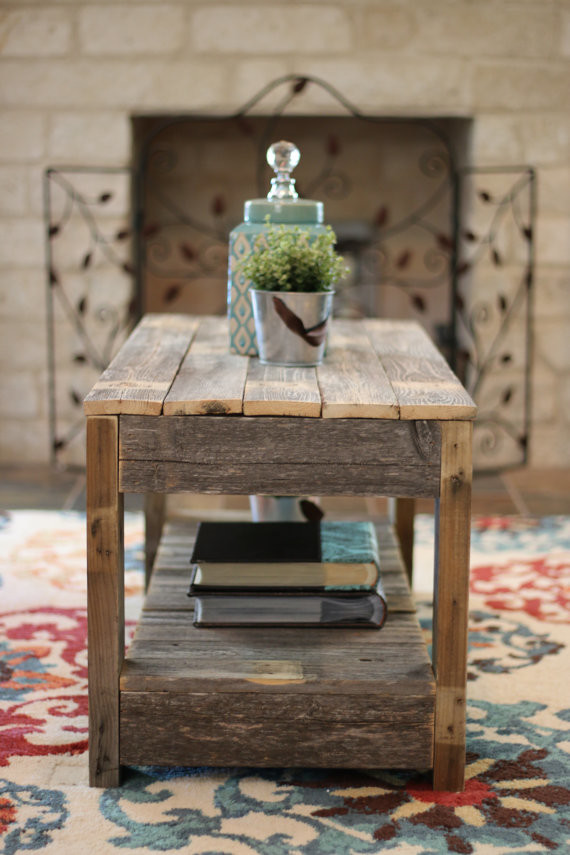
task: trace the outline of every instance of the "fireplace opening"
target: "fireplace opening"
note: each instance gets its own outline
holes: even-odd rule
[[[267,147],[277,139],[290,139],[301,149],[301,162],[294,172],[299,196],[324,201],[325,221],[333,226],[349,269],[335,300],[335,315],[348,317],[371,316],[421,319],[442,348],[450,349],[450,328],[453,323],[453,302],[450,292],[459,217],[456,175],[468,160],[471,120],[458,118],[422,119],[363,118],[359,116],[243,116],[226,118],[142,116],[132,118],[134,154],[138,289],[144,311],[165,311],[222,314],[226,308],[228,235],[242,219],[245,199],[266,197],[272,175],[264,157]]]
[[[471,162],[471,139],[475,118],[367,117],[327,87],[348,115],[283,114],[306,88],[306,80],[286,78],[267,86],[238,113],[230,116],[132,116],[132,163],[122,167],[48,167],[44,176],[50,437],[54,462],[70,463],[83,460],[81,400],[143,312],[226,313],[229,232],[242,221],[244,201],[266,196],[272,175],[264,157],[270,143],[287,138],[299,145],[302,157],[295,174],[299,195],[324,201],[325,221],[333,226],[351,271],[337,289],[335,315],[351,317],[370,316],[416,319],[426,328],[480,407],[474,431],[474,465],[480,470],[494,471],[526,462],[529,442],[536,185],[534,168],[525,165],[480,167]],[[273,114],[251,114],[264,95],[287,84],[290,90]]]

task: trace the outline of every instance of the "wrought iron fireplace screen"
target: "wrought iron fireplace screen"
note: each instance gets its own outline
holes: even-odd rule
[[[233,115],[218,117],[139,117],[134,120],[136,147],[132,169],[49,168],[44,177],[47,281],[50,436],[53,462],[82,463],[82,398],[143,311],[225,311],[228,234],[241,219],[244,198],[266,195],[269,177],[264,151],[274,139],[292,136],[304,155],[297,171],[297,188],[302,196],[324,200],[326,220],[334,225],[340,250],[349,261],[350,273],[340,286],[336,312],[346,316],[383,315],[418,318],[426,326],[480,407],[474,435],[474,460],[478,470],[496,470],[526,462],[529,432],[535,201],[535,171],[529,167],[478,168],[461,162],[468,145],[469,121],[365,116],[329,84],[315,78],[288,76],[272,82]],[[303,115],[302,100],[316,87],[327,92],[336,108],[329,116]],[[407,161],[394,168],[395,156],[406,147]],[[406,193],[399,192],[404,174],[409,181]],[[262,110],[265,99],[273,99],[271,109]]]

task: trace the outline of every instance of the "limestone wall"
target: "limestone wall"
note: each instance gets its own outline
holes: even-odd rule
[[[570,3],[565,0],[485,0],[475,3],[465,0],[376,0],[314,0],[310,2],[150,2],[98,2],[5,0],[0,19],[0,461],[47,461],[48,433],[42,173],[47,165],[128,165],[131,152],[131,115],[149,113],[226,112],[243,103],[265,83],[287,73],[316,75],[332,83],[365,112],[381,115],[455,115],[474,118],[473,160],[477,165],[530,163],[538,169],[537,261],[531,462],[543,465],[570,465],[570,51]],[[331,111],[325,92],[308,91],[302,108],[317,114]],[[119,220],[127,212],[115,209],[109,214]]]

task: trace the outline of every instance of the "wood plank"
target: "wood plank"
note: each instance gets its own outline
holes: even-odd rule
[[[364,329],[351,321],[335,320],[332,325],[329,346],[325,359],[317,369],[317,377],[322,399],[322,418],[368,418],[397,419],[399,415],[398,403],[385,371]]]
[[[87,585],[88,607],[88,679],[89,701],[89,777],[91,786],[106,787],[118,786],[120,774],[119,757],[119,676],[124,654],[124,612],[123,497],[118,490],[117,462],[118,458],[118,417],[92,417],[87,420]]]
[[[315,368],[299,368],[262,365],[257,359],[250,359],[244,395],[243,411],[245,415],[312,417],[319,417],[321,413],[321,400]]]
[[[163,527],[165,519],[166,505],[166,496],[163,494],[146,493],[144,500],[145,536],[145,590],[147,590],[158,547],[161,539]]]
[[[207,464],[270,463],[283,465],[293,463],[312,465],[320,463],[376,465],[392,463],[421,470],[427,466],[439,474],[441,435],[439,426],[435,424],[376,419],[327,419],[272,417],[219,418],[214,416],[204,416],[195,419],[173,416],[164,417],[124,416],[120,420],[120,459],[125,460],[188,462]]]
[[[360,635],[344,636],[348,629],[297,628],[300,637],[281,636],[281,628],[276,627],[271,630],[280,638],[270,639],[259,634],[255,639],[241,627],[234,638],[239,640],[237,644],[223,647],[226,627],[189,630],[192,625],[192,611],[189,606],[186,612],[188,631],[183,644],[179,631],[183,634],[184,626],[166,620],[165,624],[177,633],[174,637],[158,639],[143,633],[138,634],[129,647],[128,663],[125,667],[122,680],[123,687],[136,679],[136,670],[130,665],[144,666],[144,677],[150,675],[151,661],[164,660],[163,677],[167,680],[172,676],[186,681],[218,681],[223,678],[228,681],[228,691],[233,683],[254,679],[251,663],[295,662],[306,678],[313,681],[327,676],[334,672],[338,674],[337,684],[343,687],[350,682],[369,683],[385,677],[395,665],[386,661],[391,656],[404,665],[407,657],[422,658],[423,641],[413,629],[413,637],[406,637],[413,625],[413,615],[394,615],[388,629],[364,631],[355,629]],[[347,676],[346,657],[351,660],[349,680]],[[329,691],[333,691],[334,679],[328,678]],[[192,653],[192,662],[188,661],[190,649]]]
[[[178,655],[173,655],[177,642],[139,642],[130,650],[121,670],[121,690],[196,692],[218,691],[239,692],[249,691],[254,683],[262,693],[269,690],[307,694],[369,695],[373,689],[386,695],[404,693],[421,694],[431,686],[431,669],[423,645],[403,645],[392,642],[352,645],[340,648],[339,641],[332,650],[319,643],[316,637],[321,629],[303,630],[306,642],[316,648],[309,651],[302,645],[285,647],[273,646],[250,649],[244,628],[241,644],[223,648],[223,631],[218,629],[218,645],[194,644],[190,642],[178,647]],[[364,631],[368,634],[384,633],[383,629]],[[281,628],[271,628],[272,635],[280,634]],[[211,631],[200,628],[197,632]]]
[[[434,769],[434,790],[461,791],[464,785],[467,641],[472,470],[471,466],[472,422],[449,422],[443,426],[441,493],[436,510],[436,567],[434,621],[434,661],[437,684]]]
[[[400,546],[403,562],[410,584],[411,584],[413,576],[414,527],[415,509],[415,500],[412,498],[401,498],[393,500],[394,505],[394,517],[393,522]]]
[[[432,361],[445,361],[443,357],[426,331],[417,321],[371,318],[356,322],[362,324],[376,352],[382,356],[403,356],[416,357]]]
[[[358,463],[345,465],[325,464],[291,464],[285,467],[278,464],[249,464],[245,463],[209,465],[150,461],[120,461],[120,485],[123,492],[186,492],[237,495],[299,495],[349,496],[386,495],[431,498],[439,492],[439,479],[431,466],[426,465],[418,469],[411,463],[405,467],[392,463],[366,466]]]
[[[228,340],[227,319],[219,317],[205,317],[201,322],[191,347],[182,364],[179,372],[166,398],[163,411],[165,415],[209,414],[214,415],[237,414],[242,412],[244,390],[248,367],[248,357],[228,353]]]
[[[160,418],[121,416],[120,483],[124,492],[183,492],[273,495],[379,495],[431,497],[439,493],[440,427],[426,422],[400,422],[396,420],[252,418],[227,419],[205,416],[194,419],[172,416]]]
[[[361,695],[354,696],[348,695],[343,699],[333,695],[315,695],[308,705],[306,697],[297,694],[268,692],[261,694],[257,693],[252,684],[248,692],[234,694],[227,692],[215,693],[191,693],[192,719],[214,720],[226,711],[230,714],[233,722],[247,724],[251,717],[251,705],[257,704],[256,720],[269,723],[276,720],[295,723],[318,722],[355,722],[380,723],[392,721],[397,712],[405,722],[422,722],[433,707],[433,696],[415,695],[411,693],[400,698],[394,692],[385,696],[376,691],[368,696],[369,702]],[[129,692],[123,694],[128,696],[127,702],[133,711],[137,706],[142,711],[146,699],[153,706],[160,700],[152,693],[145,696],[144,693]],[[171,697],[169,707],[174,715],[186,705]]]
[[[84,412],[89,415],[131,413],[148,414],[161,414],[164,399],[170,388],[199,323],[199,319],[182,315],[147,315],[142,320],[84,400]]]
[[[432,757],[430,716],[426,714],[423,721],[409,722],[401,720],[367,722],[359,720],[357,710],[352,721],[319,721],[308,715],[299,721],[287,718],[288,706],[279,694],[274,716],[261,719],[252,718],[252,711],[257,710],[258,697],[253,695],[239,720],[234,720],[235,695],[218,695],[218,705],[209,718],[194,714],[194,697],[163,693],[143,694],[123,693],[121,710],[122,762],[126,764],[147,764],[279,767],[304,767],[353,768],[358,767],[425,768],[431,765]],[[384,698],[377,696],[366,699],[366,703],[381,705]]]
[[[397,398],[401,419],[474,419],[478,408],[422,328],[414,322],[378,320],[374,319],[363,322],[372,344],[382,363]]]
[[[424,644],[412,645],[372,643],[365,646],[347,645],[340,649],[341,639],[337,640],[337,651],[314,652],[309,658],[306,653],[306,643],[317,645],[321,629],[303,630],[311,636],[302,647],[272,645],[266,649],[262,647],[263,656],[255,658],[249,654],[249,628],[241,628],[240,643],[234,637],[231,649],[222,629],[204,628],[195,632],[215,632],[218,636],[218,644],[196,644],[192,641],[184,644],[185,655],[174,658],[145,655],[145,648],[151,653],[152,643],[142,643],[126,656],[121,673],[121,691],[178,692],[249,692],[254,684],[258,693],[275,692],[304,694],[366,695],[376,690],[385,696],[410,694],[427,696],[433,692],[433,674]],[[367,635],[384,633],[385,627],[380,630],[360,630]],[[286,631],[276,627],[271,633],[274,638]],[[163,647],[169,650],[173,647],[172,643]]]
[[[192,599],[188,598],[186,609],[170,610],[163,606],[166,597],[161,601],[159,593],[145,610],[142,622],[138,625],[130,649],[134,656],[134,645],[140,642],[152,644],[172,644],[172,638],[185,644],[191,642],[197,646],[206,646],[220,644],[220,637],[215,633],[202,631],[198,633],[192,623]],[[366,633],[364,648],[361,630],[343,629],[342,642],[345,647],[362,648],[364,656],[371,646],[386,644],[386,637],[392,643],[421,648],[422,640],[417,631],[417,621],[412,601],[407,612],[391,609],[388,630],[384,627],[381,635],[377,632]],[[285,633],[280,632],[278,641],[274,642],[265,629],[259,628],[250,628],[248,635],[249,650],[265,648],[274,651],[293,651],[299,649],[300,643],[295,630]],[[338,644],[338,629],[318,629],[320,646]],[[223,634],[229,647],[233,644],[234,639],[243,641],[243,628],[226,628]],[[177,591],[179,601],[186,598],[184,587],[180,586]],[[309,633],[308,638],[314,645],[314,634]],[[167,599],[172,600],[172,592]]]

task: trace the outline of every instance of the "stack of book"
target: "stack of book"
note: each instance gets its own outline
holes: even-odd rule
[[[204,522],[199,525],[191,560],[192,572],[189,595],[196,597],[194,623],[198,626],[283,626],[358,627],[381,628],[386,618],[386,603],[381,584],[377,541],[373,524],[366,522],[325,522]]]

